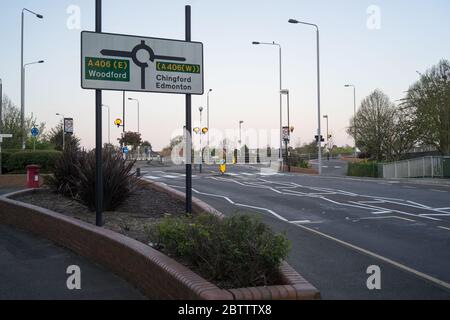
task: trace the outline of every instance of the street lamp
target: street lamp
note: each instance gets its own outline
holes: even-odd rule
[[[129,101],[135,101],[137,102],[138,112],[138,132],[140,135],[140,103],[138,99],[132,98],[128,98]],[[138,146],[138,160],[140,157],[140,146]]]
[[[301,24],[315,27],[316,29],[317,43],[317,79],[318,101],[318,143],[319,149],[318,147],[319,153],[318,151],[319,169],[319,175],[323,174],[322,173],[322,153],[321,144],[322,146],[321,139],[322,135],[321,134],[321,111],[320,109],[321,105],[320,82],[320,34],[318,25],[310,23],[300,21],[293,19],[289,19],[288,23],[297,24]]]
[[[127,99],[130,101],[135,101],[137,102],[138,112],[138,133],[140,133],[140,103],[138,99],[130,98]]]
[[[65,149],[65,133],[64,122],[65,116],[63,114],[57,113],[56,112],[56,116],[58,116],[62,117],[63,120],[62,125],[62,141],[63,143],[62,148],[63,153]]]
[[[24,20],[26,12],[30,13],[39,19],[43,19],[43,16],[23,7],[21,17],[21,120],[22,142],[22,148],[25,149],[25,135],[26,135],[24,126],[25,118],[25,76],[24,53]],[[38,62],[41,63],[43,62]]]
[[[351,87],[353,88],[354,98],[354,152],[355,160],[357,157],[357,137],[356,118],[356,88],[354,85],[350,84],[347,84],[344,86],[348,88]]]
[[[287,97],[287,116],[288,126],[289,130],[288,131],[289,139],[286,144],[286,160],[288,163],[288,170],[290,173],[290,161],[289,156],[288,147],[290,143],[291,126],[290,125],[290,91],[286,89],[282,90],[281,91],[281,95],[286,95]]]
[[[279,48],[279,69],[280,85],[279,89],[280,93],[280,142],[279,155],[280,167],[282,170],[283,166],[282,151],[283,139],[282,134],[283,130],[282,119],[282,93],[281,95],[282,87],[282,49],[281,45],[275,42],[270,43],[260,42],[255,41],[251,43],[254,45],[267,45],[278,46]]]
[[[25,149],[25,137],[26,135],[24,125],[24,121],[25,101],[25,86],[26,80],[25,82],[26,76],[26,67],[32,65],[37,64],[41,64],[45,62],[44,60],[40,60],[34,62],[28,63],[23,65],[22,70],[22,82],[23,80],[22,89],[22,94],[23,94],[21,102],[22,102],[22,109],[21,118],[22,138],[22,148]]]
[[[111,144],[110,133],[110,106],[102,104],[102,107],[104,107],[108,109],[108,143]]]
[[[199,172],[202,173],[203,156],[202,143],[202,137],[203,133],[202,126],[202,113],[204,109],[204,108],[200,106],[199,108],[200,116],[200,128],[199,132],[200,136],[200,145],[201,161],[200,168]]]
[[[326,119],[327,127],[327,146],[328,156],[328,160],[330,160],[330,146],[329,141],[330,137],[329,132],[329,117],[328,115],[324,115],[323,118]]]
[[[214,90],[210,89],[209,88],[207,95],[207,126],[208,130],[207,137],[207,147],[209,151],[210,136],[209,133],[210,127],[210,123],[209,119],[210,119],[209,115],[210,99],[210,93]],[[208,157],[209,159],[209,156]]]
[[[244,121],[239,121],[239,142],[238,140],[240,147],[242,143],[242,124],[244,124]]]

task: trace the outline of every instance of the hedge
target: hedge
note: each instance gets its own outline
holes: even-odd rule
[[[4,164],[4,166],[8,172],[19,173],[25,173],[26,169],[25,170],[26,166],[31,165],[40,165],[42,172],[51,172],[56,162],[61,156],[61,152],[57,151],[40,150],[38,151],[22,151],[14,153],[7,155]]]
[[[376,162],[362,162],[360,163],[349,163],[348,166],[348,176],[363,177],[370,177],[377,178],[379,177],[378,170],[378,163]]]

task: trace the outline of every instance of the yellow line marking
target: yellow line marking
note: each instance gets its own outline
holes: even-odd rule
[[[411,273],[419,277],[434,283],[447,289],[450,289],[450,283],[441,280],[399,263],[390,259],[377,254],[346,242],[325,234],[314,229],[312,229],[303,225],[295,225],[298,227],[306,230],[321,236],[339,243],[343,245],[378,259],[390,264],[398,268]]]

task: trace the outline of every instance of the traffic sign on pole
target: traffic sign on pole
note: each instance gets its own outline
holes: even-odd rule
[[[203,44],[199,42],[193,42],[167,39],[153,38],[116,34],[82,31],[81,36],[81,86],[85,89],[93,89],[131,91],[202,95],[204,91],[203,80]]]
[[[34,127],[31,129],[32,138],[33,137],[37,137],[39,134],[40,133],[38,128]]]

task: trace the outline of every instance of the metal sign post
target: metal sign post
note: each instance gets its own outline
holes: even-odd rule
[[[117,34],[102,33],[102,0],[96,0],[96,27],[95,32],[81,31],[81,88],[96,90],[96,221],[98,226],[102,226],[103,198],[102,145],[102,90],[115,90],[123,92],[124,106],[122,123],[116,123],[120,128],[121,124],[125,134],[125,91],[152,92],[175,94],[184,94],[186,98],[186,148],[185,152],[186,160],[186,211],[192,214],[192,95],[204,95],[203,43],[191,41],[191,6],[185,6],[185,28],[186,34],[185,41]]]
[[[103,178],[102,143],[102,91],[98,89],[95,91],[96,101],[95,105],[96,111],[96,226],[103,226]],[[102,0],[96,0],[96,10],[95,8],[96,23],[95,32],[100,33],[102,32]]]
[[[185,152],[186,166],[186,213],[192,213],[192,99],[191,94],[186,94],[186,134],[186,148]],[[191,41],[191,6],[187,5],[185,8],[185,40],[189,42]]]

